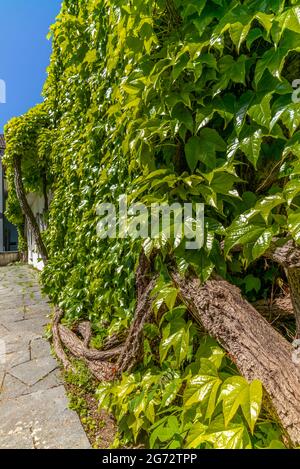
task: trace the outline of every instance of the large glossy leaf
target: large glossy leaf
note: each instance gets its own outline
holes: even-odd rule
[[[273,95],[269,94],[262,99],[260,103],[255,105],[250,108],[248,113],[249,115],[253,120],[253,121],[262,126],[265,127],[269,128],[271,119],[271,114],[270,103],[272,96]]]
[[[252,433],[254,432],[254,428],[258,418],[260,414],[262,404],[263,392],[262,385],[259,380],[255,380],[250,383],[249,390],[249,400],[242,405],[242,410],[245,417]]]
[[[250,224],[248,225],[243,225],[237,226],[236,224],[228,230],[226,236],[225,241],[224,250],[226,254],[235,246],[240,244],[242,245],[254,242],[262,235],[266,228]]]
[[[267,223],[269,215],[272,210],[279,205],[283,204],[285,202],[284,198],[281,193],[279,193],[272,195],[268,196],[261,200],[256,203],[255,208],[258,212],[259,211],[266,222]]]
[[[288,129],[291,137],[297,129],[298,130],[300,126],[300,108],[299,103],[290,103],[289,105],[285,107],[284,111],[282,112],[281,119],[283,123]]]
[[[220,347],[216,341],[209,336],[207,336],[201,341],[199,349],[197,351],[196,356],[200,361],[200,358],[206,358],[212,362],[216,368],[218,370],[221,366],[225,354],[224,350]]]
[[[190,110],[181,103],[179,103],[173,108],[172,113],[172,117],[178,120],[180,123],[185,125],[187,129],[189,129],[192,133],[193,131],[194,123],[192,114]]]
[[[263,56],[257,63],[255,73],[255,80],[256,86],[263,76],[264,72],[268,69],[271,74],[276,78],[280,78],[282,69],[284,64],[284,59],[288,53],[288,49],[279,48],[275,49],[271,49],[265,52]]]
[[[261,11],[255,14],[255,17],[264,28],[269,35],[270,32],[273,24],[274,16],[273,14],[267,14]]]
[[[155,299],[153,304],[156,311],[159,311],[160,307],[165,303],[169,310],[172,310],[175,304],[178,295],[178,291],[176,288],[167,285],[162,288],[159,292]]]
[[[273,225],[272,227],[266,228],[263,232],[255,242],[253,246],[252,253],[252,257],[254,261],[256,259],[263,255],[270,246],[271,243],[273,238],[278,232],[278,227]]]
[[[251,91],[246,91],[240,98],[237,104],[236,105],[235,126],[235,130],[237,134],[238,135],[239,135],[241,131],[243,126],[249,109],[252,105],[254,102],[255,98],[255,94]]]
[[[236,47],[238,52],[239,52],[240,48],[242,44],[246,39],[250,30],[251,26],[251,22],[245,25],[239,22],[238,22],[231,25],[230,26],[230,34],[232,41]]]
[[[186,325],[184,321],[179,319],[171,322],[170,325],[165,328],[165,331],[159,347],[160,357],[161,364],[165,360],[170,349],[173,348],[178,366],[179,366],[186,357],[188,353],[189,344],[189,340],[190,336],[189,331],[191,323]],[[176,332],[172,332],[175,325]]]
[[[226,427],[236,414],[240,406],[241,407],[250,429],[252,433],[260,412],[262,400],[262,387],[260,382],[256,380],[249,384],[244,378],[236,376],[237,377],[228,378],[224,383],[219,397],[218,402],[222,402],[224,419]]]
[[[295,240],[300,244],[300,210],[296,210],[295,212],[291,212],[288,217],[288,228],[292,235]]]
[[[222,79],[218,87],[220,89],[224,89],[227,85],[231,79],[234,83],[238,83],[245,84],[245,72],[246,56],[241,55],[236,62],[230,55],[226,55],[219,60],[218,64]]]
[[[294,198],[298,196],[300,193],[300,181],[297,177],[297,179],[294,179],[287,183],[284,189],[284,195],[287,201],[288,205],[292,205],[291,204]]]
[[[201,139],[196,136],[192,136],[189,140],[185,146],[185,152],[186,158],[189,168],[193,171],[195,170],[197,165],[200,160],[201,143]],[[203,153],[202,158],[204,157],[205,162],[209,163],[213,165],[215,164],[215,153],[212,149],[208,149],[208,151]]]
[[[202,436],[207,428],[208,427],[200,422],[198,422],[194,424],[189,432],[187,439],[186,446],[187,448],[194,449],[198,448],[203,441]]]
[[[223,151],[226,149],[226,145],[224,141],[220,136],[214,129],[205,128],[200,131],[199,136],[194,136],[189,139],[185,147],[185,152],[187,161],[189,166],[192,171],[194,171],[199,161],[205,164],[208,168],[213,169],[216,165],[216,151]]]
[[[285,11],[279,16],[277,20],[279,24],[279,31],[277,35],[276,36],[277,42],[279,38],[280,39],[285,29],[288,29],[297,33],[300,33],[300,10],[299,6],[295,6],[295,7],[290,8]]]
[[[162,398],[161,407],[163,408],[170,405],[176,397],[179,390],[182,385],[182,381],[180,378],[176,378],[173,380],[165,387]]]
[[[284,157],[291,153],[300,158],[300,131],[299,131],[295,133],[291,139],[287,142],[283,151],[283,155]]]
[[[214,449],[241,449],[245,447],[244,443],[246,439],[246,447],[252,447],[244,427],[243,423],[229,424],[226,428],[222,419],[218,419],[210,424],[205,430],[203,427],[197,427],[191,430],[187,439],[187,448],[197,448],[203,443],[207,442],[212,444]],[[198,430],[198,436],[195,434]]]
[[[262,131],[263,130],[259,129],[257,131],[245,138],[241,141],[239,146],[242,152],[243,151],[244,152],[247,158],[253,165],[256,168],[260,153],[262,141]]]
[[[198,374],[192,377],[188,382],[183,396],[184,406],[187,408],[198,403],[199,405],[205,403],[206,405],[205,415],[206,419],[210,419],[215,409],[215,404],[218,390],[222,382],[214,365],[210,360],[202,358],[201,361],[201,366]]]
[[[169,416],[169,417],[162,419],[162,424],[156,423],[156,427],[153,431],[150,436],[150,447],[153,448],[156,440],[158,439],[161,442],[165,442],[172,439],[180,431],[179,426],[178,419],[174,416]]]

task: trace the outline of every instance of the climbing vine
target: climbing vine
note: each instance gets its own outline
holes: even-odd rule
[[[300,318],[299,257],[297,246],[300,242],[300,106],[295,97],[294,81],[300,78],[300,2],[296,0],[150,0],[125,2],[121,0],[64,0],[61,12],[51,30],[53,52],[44,91],[44,103],[8,124],[5,131],[7,144],[5,160],[10,184],[8,215],[21,231],[24,222],[15,187],[15,158],[20,161],[25,191],[52,195],[47,218],[48,229],[42,236],[48,258],[42,276],[45,290],[61,311],[61,335],[81,322],[89,322],[91,331],[89,343],[94,350],[107,350],[110,342],[117,346],[136,337],[129,332],[136,313],[150,300],[136,295],[136,274],[142,251],[151,264],[149,269],[156,284],[151,301],[159,305],[151,319],[139,325],[144,335],[142,359],[132,362],[120,381],[99,385],[99,400],[119,416],[120,436],[128,445],[140,440],[151,447],[282,447],[280,431],[273,421],[282,419],[260,412],[262,400],[261,381],[241,377],[221,348],[196,328],[182,304],[188,306],[181,289],[172,283],[174,269],[182,275],[193,273],[203,284],[220,276],[239,286],[250,301],[266,297],[279,278],[289,281],[295,314]],[[162,233],[158,240],[100,239],[97,235],[97,207],[100,202],[116,202],[123,193],[148,205],[154,202],[201,202],[205,204],[205,245],[197,251],[185,251],[184,241],[166,240]],[[289,434],[289,444],[300,443],[299,434]],[[287,246],[285,261],[279,251]],[[119,358],[116,367],[125,372]],[[120,357],[125,361],[126,345]]]

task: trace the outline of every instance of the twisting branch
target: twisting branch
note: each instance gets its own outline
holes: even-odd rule
[[[21,158],[15,155],[13,160],[14,166],[15,186],[17,195],[22,211],[29,226],[32,231],[37,248],[41,256],[44,263],[46,263],[48,259],[48,255],[46,247],[42,239],[39,227],[32,211],[29,205],[27,200],[22,177]]]
[[[300,246],[296,244],[293,239],[278,238],[274,238],[268,250],[264,253],[264,257],[271,260],[276,263],[277,263],[283,267],[286,273],[290,290],[290,295],[293,307],[296,324],[296,337],[300,338]],[[242,245],[237,245],[231,250],[234,252],[238,252],[242,250]],[[224,248],[224,243],[222,243],[220,247]]]
[[[243,376],[250,381],[254,379],[261,380],[274,412],[281,423],[292,445],[300,445],[300,368],[293,358],[294,349],[290,343],[285,339],[263,318],[259,312],[244,299],[237,288],[221,278],[214,277],[203,286],[195,276],[181,277],[173,265],[170,269],[170,274],[174,284],[180,292],[180,298],[195,321],[199,324],[222,345],[236,365]],[[122,372],[131,370],[143,358],[143,330],[146,323],[152,320],[152,293],[156,280],[152,267],[154,259],[148,260],[142,252],[136,274],[137,304],[136,313],[125,343],[110,350],[99,351],[89,348],[91,333],[90,325],[86,321],[76,328],[83,341],[74,333],[59,323],[63,313],[57,313],[54,323],[54,335],[61,359],[65,361],[66,354],[63,349],[62,343],[73,357],[82,359],[96,378],[100,380],[111,380],[121,376]],[[112,342],[115,346],[119,339],[115,336]],[[111,362],[117,360],[116,364]]]
[[[292,240],[285,241],[280,239],[274,239],[271,246],[265,254],[265,256],[275,262],[279,263],[285,270],[287,276],[290,292],[296,323],[296,337],[300,339],[300,247]]]
[[[293,347],[242,297],[238,288],[219,278],[210,280],[203,286],[196,277],[182,277],[174,270],[171,275],[175,285],[179,289],[181,298],[196,322],[202,324],[208,333],[222,345],[236,365],[243,376],[250,381],[257,379],[261,381],[274,410],[288,437],[294,445],[300,443],[300,367],[293,361]]]
[[[61,360],[64,367],[70,369],[70,362],[64,350],[64,347],[74,357],[84,361],[94,376],[101,381],[114,379],[117,372],[119,376],[124,371],[130,371],[142,359],[143,353],[143,330],[146,323],[151,320],[153,299],[151,294],[156,282],[156,278],[151,272],[152,263],[147,258],[144,253],[141,254],[136,274],[137,305],[134,319],[131,327],[128,333],[122,338],[126,341],[120,345],[120,338],[115,336],[106,341],[103,351],[90,348],[89,345],[92,333],[90,323],[85,321],[76,326],[76,330],[81,336],[83,341],[72,331],[60,323],[64,313],[60,310],[57,310],[53,325],[54,346],[59,359]],[[117,361],[116,365],[111,362]]]
[[[59,332],[59,323],[63,316],[63,312],[60,308],[56,308],[54,314],[52,325],[53,345],[56,354],[58,358],[61,362],[63,366],[66,370],[74,370],[63,348],[60,337]]]
[[[280,264],[284,268],[300,268],[300,246],[297,245],[294,240],[289,240],[274,238],[270,247],[263,256],[268,258],[275,262]]]

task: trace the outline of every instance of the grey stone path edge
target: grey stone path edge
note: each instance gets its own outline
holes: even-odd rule
[[[56,360],[51,356],[49,343],[43,338],[44,327],[49,321],[50,307],[46,298],[42,296],[38,282],[38,274],[28,266],[22,265],[16,265],[7,267],[0,267],[0,448],[19,449],[80,449],[91,448],[77,414],[69,409],[65,390]]]

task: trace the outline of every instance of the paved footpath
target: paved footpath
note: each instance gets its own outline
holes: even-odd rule
[[[38,282],[38,274],[28,266],[22,265],[17,265],[6,267],[0,267],[0,448],[23,449],[34,449],[57,448],[61,449],[78,448],[83,449],[91,447],[76,413],[68,409],[68,402],[56,360],[51,356],[49,343],[43,338],[44,327],[49,321],[50,308],[46,298],[42,296]]]

